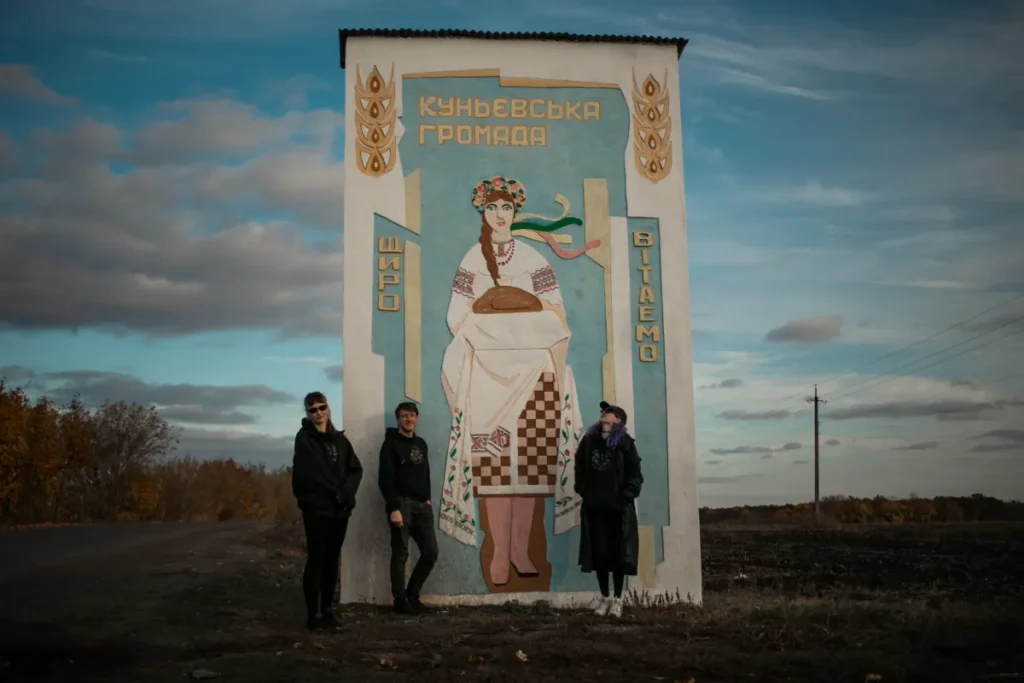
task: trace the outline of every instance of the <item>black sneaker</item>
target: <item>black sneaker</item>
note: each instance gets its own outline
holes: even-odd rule
[[[306,624],[307,630],[315,632],[320,631],[324,628],[319,617],[311,616],[307,618]]]
[[[418,615],[423,613],[426,611],[426,607],[423,604],[418,597],[409,597],[408,600],[409,610],[411,614]]]
[[[397,614],[410,614],[412,610],[411,609],[410,601],[404,598],[394,598],[394,612]]]
[[[322,629],[336,629],[340,627],[340,624],[333,613],[331,611],[322,612],[319,622]]]

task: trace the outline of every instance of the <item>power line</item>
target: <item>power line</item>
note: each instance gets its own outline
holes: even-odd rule
[[[848,391],[837,396],[833,396],[833,401],[855,394],[859,393],[869,388],[875,388],[891,381],[896,380],[935,366],[994,343],[1022,333],[1024,333],[1024,326],[1021,329],[1010,333],[1001,337],[989,340],[983,343],[932,363],[920,368],[914,369],[899,376],[886,378],[881,382],[870,387],[866,387],[853,391]],[[967,342],[995,331],[1019,321],[1024,320],[1024,316],[1009,322],[994,329],[966,340],[965,341],[939,352],[940,353],[955,348]],[[921,361],[913,361],[911,365]],[[925,360],[927,357],[919,360]]]
[[[856,372],[872,365],[880,361],[898,354],[905,350],[926,342],[975,320],[997,309],[1024,298],[1024,293],[1015,296],[1003,302],[989,308],[967,319],[956,322],[942,330],[894,351],[879,357],[872,361],[852,370],[842,374],[848,374],[851,372]]]
[[[1024,378],[1024,372],[1012,375],[990,380],[982,380],[982,382],[988,385],[997,384],[1014,379],[1019,378]]]
[[[779,404],[780,406],[788,403],[799,396],[805,393],[803,387],[799,392],[787,398],[782,400]]]
[[[995,305],[967,319],[956,322],[940,331],[918,340],[901,348],[878,357],[871,361],[856,368],[839,373],[821,382],[822,385],[829,383],[842,376],[857,372],[887,358],[897,355],[908,349],[933,339],[981,317],[997,309],[1024,298],[1024,292],[1005,301]],[[796,394],[783,400],[779,404],[786,404],[804,393],[804,388]]]
[[[889,373],[896,371],[929,359],[975,340],[993,333],[1003,328],[1024,320],[1024,315],[1002,324],[993,329],[984,331],[967,339],[934,352],[928,355],[909,362],[890,370]],[[868,378],[844,387],[844,391],[866,383],[870,383],[879,379],[877,376]],[[925,368],[919,368],[918,370],[914,370],[906,374],[911,374]]]

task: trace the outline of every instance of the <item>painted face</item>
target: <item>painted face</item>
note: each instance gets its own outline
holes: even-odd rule
[[[330,408],[328,404],[321,402],[317,402],[312,405],[306,407],[306,411],[309,418],[314,424],[319,425],[326,423],[330,417]]]
[[[402,431],[408,434],[414,433],[419,417],[417,413],[403,409],[399,414],[397,422]]]
[[[492,202],[487,203],[484,208],[484,216],[486,221],[491,228],[497,232],[502,233],[510,231],[512,222],[515,215],[515,208],[512,202],[506,199],[500,198]]]
[[[600,421],[602,436],[607,437],[610,433],[614,425],[621,421],[613,413],[607,412],[601,415]]]

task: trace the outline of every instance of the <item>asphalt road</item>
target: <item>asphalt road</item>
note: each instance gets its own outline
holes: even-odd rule
[[[178,544],[193,537],[202,537],[214,533],[246,532],[257,523],[242,522],[153,523],[95,524],[32,528],[0,531],[0,583],[26,578],[42,570],[65,568],[72,572],[79,563],[107,560],[113,562],[130,558],[133,553]]]
[[[0,682],[110,680],[109,673],[122,670],[135,659],[158,664],[203,628],[185,619],[184,626],[168,619],[189,617],[188,608],[179,608],[180,600],[263,561],[258,541],[261,522],[99,524],[0,531]],[[152,680],[129,675],[116,680]]]

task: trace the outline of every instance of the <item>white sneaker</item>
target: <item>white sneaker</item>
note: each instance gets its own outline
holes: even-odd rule
[[[593,611],[598,616],[603,616],[607,615],[611,606],[611,598],[607,597],[599,597],[596,602],[596,605]]]
[[[623,611],[622,598],[612,598],[610,601],[610,605],[607,614],[612,617],[617,618],[621,618]]]

